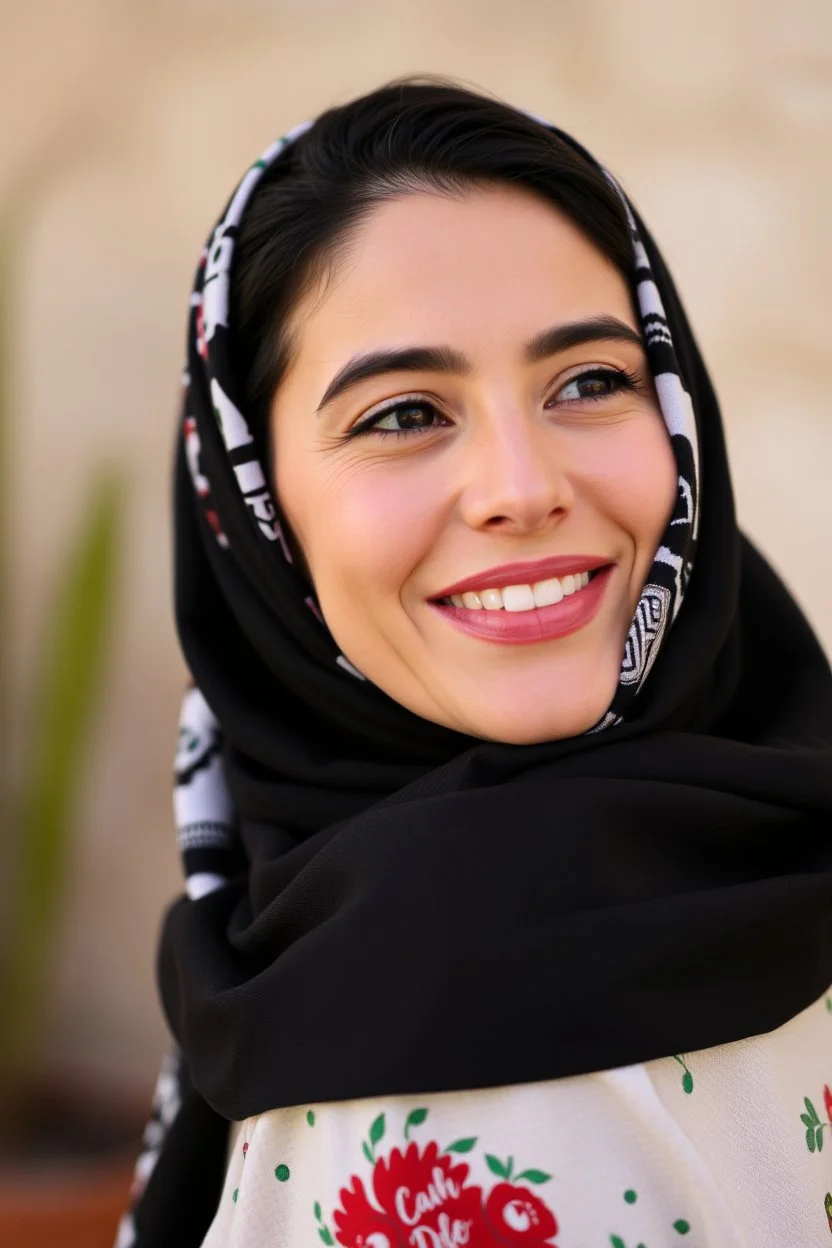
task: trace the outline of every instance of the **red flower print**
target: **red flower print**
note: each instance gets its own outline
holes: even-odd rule
[[[355,1175],[340,1192],[340,1207],[333,1212],[336,1241],[345,1248],[556,1248],[552,1240],[557,1231],[557,1221],[545,1203],[526,1186],[503,1182],[497,1184],[485,1200],[481,1185],[469,1183],[469,1165],[448,1153],[442,1153],[435,1141],[422,1147],[411,1141],[404,1151],[394,1147],[388,1156],[374,1160],[371,1190],[378,1205],[372,1203],[361,1179]],[[380,1115],[372,1127],[365,1155],[372,1160],[372,1144],[376,1146],[384,1131],[384,1120]],[[320,1206],[316,1206],[319,1231],[326,1244],[332,1237],[320,1217]],[[549,1176],[532,1170],[525,1173],[535,1182],[545,1182]],[[474,1141],[458,1141],[470,1148]],[[487,1158],[492,1170],[494,1158]]]
[[[556,1218],[543,1201],[528,1188],[505,1182],[497,1184],[489,1194],[486,1203],[487,1223],[501,1245],[509,1245],[513,1248],[533,1248],[550,1244],[558,1229]]]
[[[828,1120],[832,1123],[832,1091],[828,1085],[824,1085],[824,1104]]]
[[[387,1158],[376,1162],[373,1178],[374,1193],[380,1205],[403,1228],[409,1248],[452,1248],[457,1244],[472,1248],[495,1248],[493,1240],[486,1230],[483,1217],[481,1188],[467,1185],[469,1166],[439,1152],[438,1144],[431,1142],[422,1151],[414,1141],[404,1152],[395,1147]]]
[[[353,1177],[350,1186],[342,1189],[340,1193],[341,1208],[335,1210],[333,1217],[336,1228],[336,1240],[346,1248],[406,1248],[406,1242],[395,1223],[372,1205],[368,1200],[361,1178]]]

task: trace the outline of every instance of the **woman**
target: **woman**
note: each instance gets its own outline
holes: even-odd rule
[[[292,1248],[321,1243],[352,1248],[638,1245],[811,1245],[829,1242],[832,1067],[830,847],[832,676],[815,638],[782,584],[736,528],[718,407],[672,282],[653,243],[613,180],[568,136],[505,106],[443,84],[396,84],[327,114],[276,144],[245,176],[208,243],[192,299],[184,423],[176,480],[176,593],[180,639],[196,686],[185,696],[175,799],[189,893],[167,916],[160,957],[160,991],[181,1055],[166,1073],[140,1171],[147,1182],[120,1243]]]

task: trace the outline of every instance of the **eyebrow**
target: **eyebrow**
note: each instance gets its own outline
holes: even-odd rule
[[[471,364],[464,355],[446,346],[420,346],[371,352],[352,358],[331,380],[317,408],[318,413],[346,390],[368,379],[394,372],[432,372],[457,375],[463,375],[471,371]],[[527,362],[534,363],[577,346],[598,341],[620,341],[643,347],[643,341],[637,332],[613,316],[598,316],[549,328],[534,337],[523,349]]]

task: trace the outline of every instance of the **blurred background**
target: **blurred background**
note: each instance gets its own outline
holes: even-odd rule
[[[170,595],[169,473],[190,280],[202,242],[238,176],[269,142],[297,122],[403,72],[439,71],[496,93],[569,129],[619,176],[656,235],[680,287],[723,404],[741,520],[783,575],[832,649],[832,581],[827,546],[832,520],[829,328],[832,310],[832,4],[823,0],[382,0],[0,0],[0,222],[5,222],[3,357],[7,398],[2,437],[6,592],[1,605],[12,764],[21,772],[32,716],[34,675],[60,572],[104,467],[122,472],[124,512],[100,706],[91,723],[46,971],[45,1012],[31,1043],[40,1061],[148,1096],[166,1037],[153,982],[154,949],[162,909],[179,888],[170,799],[172,754],[183,672],[172,625]]]

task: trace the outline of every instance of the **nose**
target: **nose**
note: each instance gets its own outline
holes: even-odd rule
[[[461,497],[462,515],[471,528],[499,530],[507,534],[527,535],[538,533],[559,522],[573,507],[575,499],[574,487],[569,475],[566,451],[556,431],[545,425],[532,413],[504,408],[481,421],[467,448],[466,486]]]

